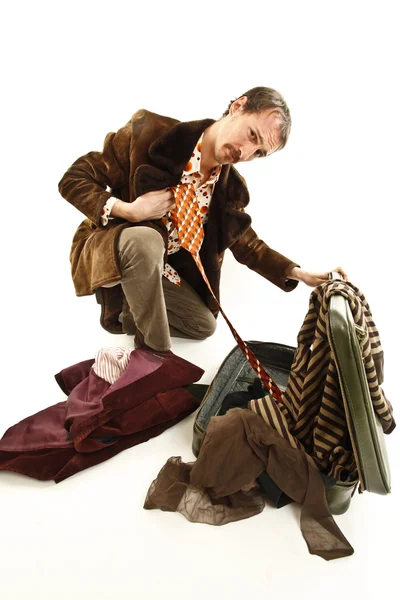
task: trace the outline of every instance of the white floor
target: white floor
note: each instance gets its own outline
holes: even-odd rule
[[[185,120],[220,117],[228,102],[253,86],[269,85],[282,91],[292,110],[293,129],[288,147],[271,158],[238,168],[249,184],[254,229],[271,246],[311,270],[330,270],[341,264],[369,299],[385,353],[385,391],[400,422],[398,395],[398,216],[398,141],[399,137],[398,38],[390,2],[355,2],[330,7],[317,2],[256,3],[217,5],[204,12],[180,3],[136,8],[114,1],[111,6],[71,0],[67,4],[39,2],[8,9],[4,107],[1,112],[2,224],[0,239],[2,263],[1,336],[3,374],[0,391],[0,435],[19,420],[65,398],[53,377],[60,369],[93,356],[99,347],[131,344],[129,337],[108,335],[99,325],[99,308],[93,297],[75,298],[67,259],[73,233],[83,217],[58,195],[57,183],[67,168],[78,156],[101,147],[105,134],[121,126],[141,107]],[[309,554],[299,528],[299,508],[292,505],[278,511],[268,507],[257,517],[219,528],[189,523],[180,515],[142,509],[148,487],[170,455],[193,461],[191,450],[193,415],[164,434],[56,485],[1,471],[0,477],[0,597],[5,600],[108,600],[112,598],[235,599],[266,597],[317,599],[396,597],[399,563],[399,430],[386,438],[393,479],[392,495],[383,497],[366,494],[354,497],[350,510],[335,520],[356,551],[352,557],[328,562]],[[296,336],[308,308],[309,288],[301,284],[289,295],[234,261],[228,250],[222,277],[222,303],[243,338],[296,344]],[[173,339],[173,351],[205,369],[202,382],[209,383],[235,342],[221,317],[214,337],[202,342]],[[172,36],[184,9],[192,14],[201,54],[193,54],[192,37],[185,44]],[[191,58],[197,83],[195,96],[177,83],[185,74]],[[210,14],[216,20],[210,33]]]
[[[181,515],[144,510],[142,506],[148,487],[168,457],[180,455],[185,461],[193,460],[191,445],[194,415],[184,421],[157,438],[126,451],[106,462],[76,475],[57,485],[52,482],[41,482],[11,473],[0,473],[1,514],[0,581],[1,596],[7,600],[30,598],[40,599],[95,598],[108,599],[114,596],[149,598],[223,597],[239,598],[260,593],[283,593],[283,597],[335,597],[339,589],[350,589],[374,599],[395,580],[398,563],[398,503],[399,439],[397,430],[386,439],[394,477],[392,495],[383,497],[366,494],[354,498],[349,512],[336,521],[355,549],[353,557],[328,563],[309,554],[300,532],[298,506],[288,506],[278,511],[267,507],[260,516],[219,528],[189,523]],[[26,300],[18,296],[15,328],[11,326],[5,343],[7,350],[7,373],[3,386],[0,431],[28,415],[65,398],[52,377],[58,370],[80,360],[92,357],[96,348],[116,344],[129,346],[131,340],[125,336],[111,336],[98,326],[98,307],[93,298],[75,298],[67,277],[56,274],[43,299],[29,287]],[[304,286],[287,296],[228,258],[223,287],[226,309],[240,332],[249,339],[280,341],[294,345],[297,330],[307,309],[308,288]],[[173,351],[206,369],[202,381],[209,383],[220,363],[234,344],[226,325],[220,319],[214,338],[201,342],[174,340]],[[375,313],[381,317],[388,384],[385,391],[396,407],[396,335],[385,315],[385,295],[376,291]],[[234,276],[241,277],[235,301],[232,288]],[[246,292],[247,285],[260,295],[253,297]],[[255,317],[256,306],[264,311],[260,317]]]

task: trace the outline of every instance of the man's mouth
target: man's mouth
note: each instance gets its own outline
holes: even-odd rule
[[[235,155],[231,149],[228,149],[228,153],[229,157],[231,163],[233,163],[237,162],[236,156]]]

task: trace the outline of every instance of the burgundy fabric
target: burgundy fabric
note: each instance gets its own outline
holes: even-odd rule
[[[58,482],[84,469],[104,461],[122,451],[158,435],[194,411],[198,406],[198,401],[183,387],[199,380],[204,371],[191,363],[169,352],[159,352],[141,349],[133,350],[127,369],[113,385],[96,375],[92,368],[94,360],[87,360],[63,370],[55,376],[63,392],[69,395],[67,401],[49,407],[25,419],[8,429],[0,441],[0,470],[10,470],[42,480],[53,479]]]

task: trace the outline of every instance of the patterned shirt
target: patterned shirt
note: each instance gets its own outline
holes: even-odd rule
[[[201,149],[204,133],[203,132],[194,149],[192,155],[183,172],[181,178],[180,183],[191,183],[194,185],[199,206],[202,217],[203,226],[208,220],[208,212],[213,192],[221,171],[222,166],[218,165],[213,168],[208,179],[204,184],[200,185],[202,174],[200,173],[201,155]],[[176,253],[180,250],[177,231],[169,217],[170,212],[162,220],[168,231],[168,255]],[[166,278],[176,285],[180,286],[180,279],[179,275],[173,267],[167,263],[164,267],[163,274]],[[101,218],[101,222],[103,226],[107,225],[109,219],[111,219],[110,214],[112,208],[117,198],[111,197],[104,206]]]

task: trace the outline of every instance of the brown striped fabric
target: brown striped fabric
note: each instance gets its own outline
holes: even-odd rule
[[[359,342],[368,382],[369,390],[373,405],[385,433],[390,433],[395,427],[391,405],[380,386],[383,380],[383,354],[377,329],[373,321],[369,305],[360,290],[350,283],[339,280],[330,280],[314,289],[310,296],[309,309],[297,338],[298,345],[289,377],[288,384],[281,403],[277,403],[269,396],[249,401],[249,408],[260,416],[290,442],[291,446],[304,449],[311,463],[327,475],[341,481],[355,481],[359,479],[351,444],[337,371],[327,332],[329,299],[335,294],[340,294],[347,299],[353,316],[355,325],[367,335]]]

